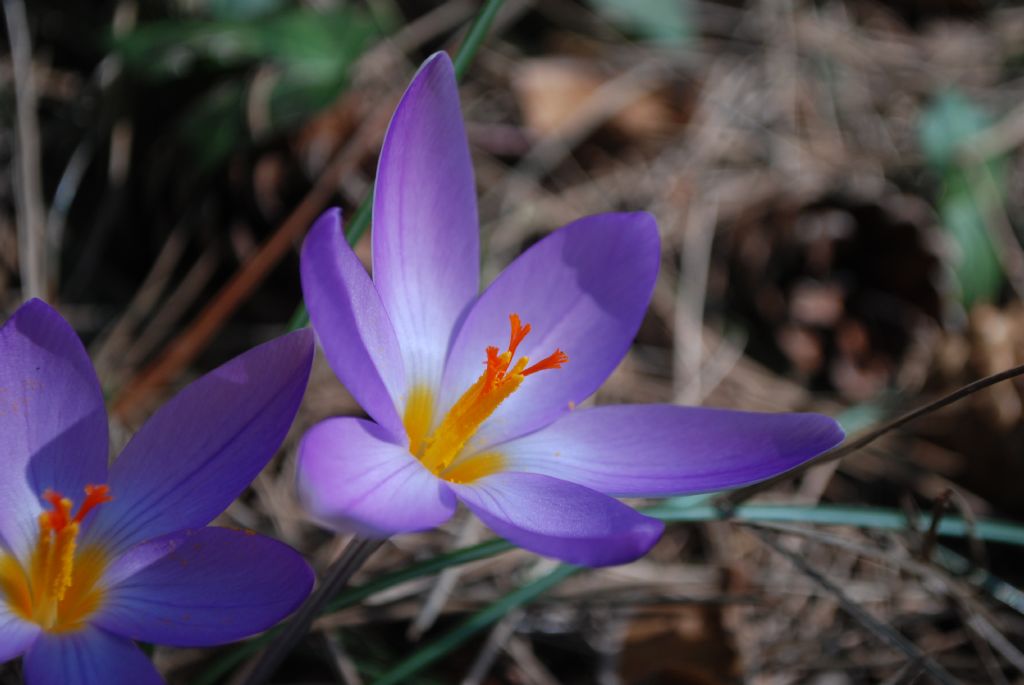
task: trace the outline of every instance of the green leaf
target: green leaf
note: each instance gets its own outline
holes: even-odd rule
[[[989,237],[984,211],[977,200],[978,191],[965,182],[962,187],[954,186],[939,200],[938,210],[943,224],[957,246],[955,272],[960,288],[961,301],[968,307],[976,302],[989,302],[994,300],[1000,292],[1004,278],[1002,267]],[[950,173],[951,180],[957,175]]]
[[[293,10],[249,20],[237,19],[166,21],[145,24],[115,43],[115,49],[131,72],[139,77],[160,82],[188,77],[202,72],[210,83],[184,110],[175,130],[199,171],[208,171],[223,163],[230,154],[251,142],[248,113],[255,107],[265,125],[255,132],[267,137],[301,123],[334,100],[346,85],[349,68],[376,35],[373,25],[363,13],[344,7],[327,12]],[[271,84],[264,98],[252,97],[253,75],[257,66],[272,67],[259,73]]]
[[[921,147],[930,165],[941,168],[954,164],[959,147],[972,136],[987,128],[991,123],[989,116],[957,90],[950,90],[939,94],[923,113],[919,125],[919,136]]]
[[[595,10],[602,14],[625,31],[656,43],[668,46],[678,46],[687,44],[692,38],[694,33],[689,0],[590,0]]]
[[[272,14],[287,8],[288,0],[207,0],[205,10],[215,19],[234,21],[237,20],[252,19]]]
[[[992,211],[1000,211],[1006,195],[1006,176],[1005,159],[993,159],[968,161],[963,158],[964,146],[976,135],[991,125],[990,117],[961,93],[951,90],[939,95],[923,114],[919,123],[919,137],[922,150],[928,162],[941,178],[942,186],[937,206],[942,223],[957,246],[957,253],[954,258],[954,272],[960,285],[961,302],[968,307],[976,302],[992,301],[999,295],[1004,279],[1004,273],[987,228]]]
[[[115,40],[113,48],[131,72],[155,80],[177,78],[201,68],[220,70],[267,62],[289,67],[300,65],[306,70],[337,72],[339,65],[350,63],[376,34],[373,23],[360,12],[344,7],[326,12],[295,10],[246,20],[167,20],[148,23]]]

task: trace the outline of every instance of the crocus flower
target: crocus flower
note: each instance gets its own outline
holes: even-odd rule
[[[311,319],[332,369],[374,421],[345,417],[323,420],[301,442],[297,482],[310,515],[336,530],[377,537],[432,528],[449,519],[460,500],[498,534],[523,548],[573,563],[596,566],[626,562],[644,554],[662,534],[663,524],[628,507],[614,496],[655,496],[712,491],[752,483],[784,472],[841,441],[843,433],[832,419],[815,414],[765,414],[663,405],[575,407],[595,392],[628,351],[651,297],[659,264],[659,237],[654,219],[646,213],[616,213],[586,217],[555,231],[529,248],[479,295],[479,232],[473,176],[451,60],[439,52],[422,65],[398,106],[385,137],[379,163],[373,209],[372,280],[344,239],[339,212],[330,210],[317,221],[303,245],[301,280]]]
[[[206,525],[242,492],[280,446],[301,401],[312,360],[312,335],[302,330],[251,350],[192,383],[155,414],[130,441],[119,458],[108,469],[108,426],[100,386],[85,350],[70,326],[46,304],[36,299],[22,306],[0,329],[0,589],[0,663],[24,655],[24,678],[29,685],[92,683],[161,683],[161,678],[134,640],[182,646],[203,646],[236,640],[270,627],[292,611],[308,595],[314,575],[299,554],[282,543],[249,532]]]

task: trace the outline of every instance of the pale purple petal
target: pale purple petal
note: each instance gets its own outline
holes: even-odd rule
[[[159,685],[164,682],[144,653],[131,641],[111,634],[101,629],[90,626],[74,632],[40,635],[25,657],[24,672],[26,685],[91,685],[104,684]]]
[[[607,494],[622,496],[650,496],[707,492],[750,484],[783,473],[843,441],[843,432],[834,420],[822,415],[802,413],[761,413],[664,405],[601,406],[573,411],[545,428],[494,448],[503,456],[506,470],[538,473],[567,480]]]
[[[479,290],[479,230],[473,174],[451,61],[445,53],[436,53],[421,66],[395,111],[383,144],[378,167],[373,214],[373,278],[397,334],[410,387],[420,383],[436,389],[440,379],[450,335],[461,313]]]
[[[76,501],[80,501],[85,484],[105,482],[108,451],[107,419],[101,390],[95,372],[79,338],[58,313],[40,300],[32,300],[19,308],[0,330],[0,472],[0,502],[4,503],[0,517],[0,538],[17,557],[25,560],[37,534],[37,517],[42,508],[39,496],[49,487]]]
[[[333,418],[316,425],[305,435],[300,446],[297,478],[300,494],[307,510],[318,521],[339,532],[350,532],[369,537],[386,537],[396,533],[426,530],[440,525],[453,514],[456,503],[448,485],[428,471],[411,455],[406,447],[392,443],[386,431],[372,422],[351,418]]]
[[[573,222],[538,242],[511,264],[472,306],[455,340],[446,365],[441,406],[449,408],[482,372],[486,346],[506,347],[509,339],[509,314],[515,313],[533,328],[517,352],[536,362],[560,348],[570,359],[562,368],[531,375],[480,429],[469,446],[474,451],[542,427],[594,393],[624,356],[638,329],[652,293],[659,265],[659,237],[653,217],[645,213],[596,215]]]
[[[456,494],[478,517],[496,533],[524,549],[572,563],[595,567],[625,563],[644,555],[658,540],[664,528],[664,523],[639,513],[615,499],[575,484],[538,474],[503,472],[482,478],[469,485],[453,485]]]
[[[37,638],[41,631],[38,626],[22,619],[10,612],[2,598],[2,591],[0,591],[0,664],[20,656],[26,652]]]
[[[235,500],[277,451],[291,424],[305,390],[313,354],[313,339],[310,330],[297,331],[254,348],[195,381],[170,400],[140,429],[111,468],[109,484],[113,501],[100,507],[93,524],[86,534],[88,541],[101,543],[113,556],[140,541],[182,529],[204,526]]]
[[[270,628],[291,613],[308,595],[314,580],[313,572],[297,552],[276,540],[242,531],[211,527],[175,533],[132,549],[112,567],[108,580],[115,579],[113,586],[108,588],[104,605],[92,622],[115,634],[141,641],[180,646],[207,646],[234,641]]]
[[[302,288],[312,324],[318,335],[329,363],[340,380],[368,414],[397,435],[404,434],[397,405],[404,404],[405,376],[397,339],[374,284],[343,235],[339,210],[333,209],[323,214],[313,226],[303,246],[301,262]]]

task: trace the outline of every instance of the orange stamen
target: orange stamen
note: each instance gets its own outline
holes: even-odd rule
[[[554,353],[522,371],[522,376],[528,376],[534,373],[545,370],[561,368],[562,365],[568,362],[568,356],[558,348]]]
[[[509,315],[511,332],[507,351],[499,353],[498,347],[490,346],[486,348],[485,369],[481,375],[450,408],[443,419],[430,436],[423,439],[419,437],[422,432],[420,425],[407,423],[411,448],[426,468],[439,475],[451,466],[478,429],[504,401],[516,391],[526,376],[543,370],[559,368],[568,361],[568,356],[559,349],[528,369],[529,359],[523,356],[512,364],[517,349],[532,328],[529,324],[523,324],[516,313]],[[453,472],[459,477],[479,477],[479,471],[468,467]],[[486,464],[498,464],[498,461],[490,461]]]
[[[508,347],[509,357],[513,357],[519,345],[532,329],[529,323],[522,327],[519,316],[513,313],[509,316],[511,327],[510,341]]]
[[[71,521],[70,517],[72,502],[57,492],[48,489],[43,493],[42,498],[51,505],[52,510],[44,512],[40,515],[40,524],[56,532],[62,531]]]
[[[486,348],[486,356],[484,377],[482,391],[487,392],[492,389],[504,374],[507,369],[507,361],[503,363],[502,360],[503,355],[499,355],[497,347],[491,346]]]
[[[96,506],[112,500],[108,485],[85,485],[85,496],[76,514],[72,516],[73,502],[58,492],[48,489],[40,497],[50,508],[39,514],[39,535],[28,563],[24,565],[0,553],[0,587],[8,599],[8,604],[17,614],[51,632],[76,629],[98,607],[103,595],[98,584],[106,564],[105,556],[94,548],[78,550],[78,538],[82,521]]]
[[[105,484],[99,485],[86,485],[85,488],[86,497],[80,506],[74,518],[74,522],[81,522],[89,512],[97,506],[112,501],[109,486]]]

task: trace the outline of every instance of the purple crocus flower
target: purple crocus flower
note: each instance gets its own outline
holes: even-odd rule
[[[329,210],[315,224],[302,249],[302,284],[311,319],[334,371],[374,421],[345,417],[325,420],[309,431],[300,445],[299,490],[311,515],[336,530],[374,537],[428,529],[448,520],[460,500],[497,533],[523,548],[565,561],[594,566],[622,563],[643,555],[659,538],[664,524],[621,503],[614,496],[655,496],[712,491],[752,483],[788,470],[838,443],[844,435],[833,419],[813,414],[767,414],[662,405],[574,408],[596,391],[628,351],[651,297],[659,264],[659,237],[654,219],[646,212],[605,214],[580,219],[548,235],[515,260],[483,293],[479,294],[479,232],[473,176],[451,60],[439,52],[420,68],[394,114],[381,151],[374,202],[372,280],[344,239],[339,212]]]
[[[241,493],[279,447],[296,413],[308,379],[313,349],[310,332],[300,331],[255,348],[192,383],[155,414],[131,440],[119,458],[108,468],[108,425],[100,386],[85,350],[70,326],[49,306],[35,299],[22,306],[0,330],[0,573],[0,663],[24,655],[25,680],[29,685],[91,683],[161,683],[162,679],[133,640],[182,646],[204,646],[237,640],[270,627],[292,611],[308,595],[314,575],[299,554],[280,542],[244,531],[205,526]]]

